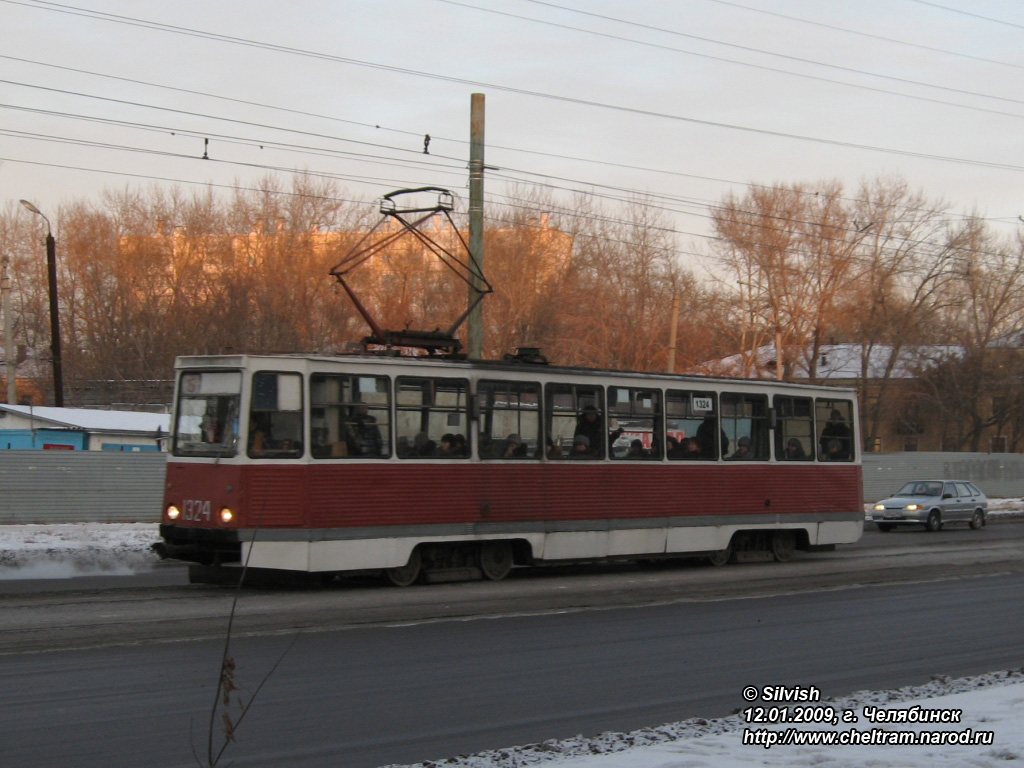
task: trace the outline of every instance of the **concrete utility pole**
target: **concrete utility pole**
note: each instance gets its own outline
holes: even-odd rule
[[[2,269],[0,276],[0,305],[3,311],[6,379],[6,403],[11,404],[17,404],[16,377],[17,352],[13,340],[13,320],[10,303],[10,280],[8,272],[9,262],[9,257],[6,253],[0,256]]]
[[[469,245],[471,265],[468,293],[468,302],[471,307],[482,295],[482,282],[478,277],[483,274],[484,257],[483,216],[484,182],[484,131],[485,99],[484,94],[474,92],[471,96],[471,134],[469,172]],[[482,359],[482,301],[473,307],[467,319],[467,351],[469,359]]]

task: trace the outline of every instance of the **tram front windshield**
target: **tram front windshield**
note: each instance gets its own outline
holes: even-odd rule
[[[237,453],[239,411],[242,379],[240,371],[183,372],[180,383],[173,453],[178,456],[209,456],[226,457],[233,456]]]

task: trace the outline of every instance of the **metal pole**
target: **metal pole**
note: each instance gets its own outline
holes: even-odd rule
[[[6,402],[10,404],[17,404],[16,375],[17,353],[13,339],[13,320],[10,303],[10,280],[8,272],[9,262],[9,256],[5,253],[2,257],[2,275],[0,275],[0,301],[4,317],[5,360],[6,378]]]
[[[60,338],[56,260],[56,246],[49,220],[38,207],[29,201],[23,199],[19,201],[23,207],[42,218],[46,223],[48,230],[46,240],[47,263],[51,336],[51,354],[53,370],[54,392],[54,402],[56,407],[63,407],[63,385]]]
[[[48,231],[46,242],[51,334],[51,352],[53,371],[54,393],[55,407],[63,407],[64,403],[59,318],[55,240],[52,233]]]
[[[484,175],[484,129],[485,99],[484,94],[474,92],[471,96],[471,123],[469,175],[469,248],[472,267],[469,280],[468,301],[470,306],[477,301],[482,293],[482,282],[479,276],[483,274],[484,256],[483,230],[484,226],[483,209]],[[467,356],[472,359],[482,359],[482,303],[477,303],[470,311],[467,320]]]

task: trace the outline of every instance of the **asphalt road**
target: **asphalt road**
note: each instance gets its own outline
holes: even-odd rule
[[[297,636],[268,634],[236,638],[230,653],[239,665],[236,678],[246,698],[282,655],[228,753],[235,766],[334,766],[358,768],[447,757],[456,754],[608,730],[622,731],[695,716],[720,717],[743,706],[740,690],[746,685],[816,685],[825,696],[926,682],[934,673],[960,676],[1022,665],[1018,628],[1024,625],[1024,574],[1015,574],[821,591],[747,599],[684,601],[643,607],[572,611],[477,620],[452,619],[304,633]],[[194,766],[193,748],[202,753],[222,643],[206,640],[5,656],[0,673],[0,738],[4,766]]]
[[[392,589],[364,579],[321,590],[245,590],[241,595],[231,652],[246,699],[279,659],[227,755],[236,765],[365,766],[443,758],[455,754],[609,730],[622,731],[695,716],[724,716],[742,705],[743,685],[816,684],[826,696],[926,682],[933,674],[966,675],[1022,665],[1018,628],[1024,625],[1024,524],[1010,521],[975,531],[867,533],[860,544],[779,564],[750,564],[725,567],[608,565],[522,571],[503,583],[471,583]],[[220,587],[152,584],[145,579],[116,589],[90,584],[62,592],[44,586],[0,593],[0,752],[3,766],[186,766],[203,753],[232,590]]]

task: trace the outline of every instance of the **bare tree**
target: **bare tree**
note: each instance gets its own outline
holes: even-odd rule
[[[950,224],[951,214],[945,202],[928,200],[922,192],[914,192],[900,179],[878,179],[861,185],[853,211],[854,225],[864,232],[859,245],[857,275],[844,292],[840,330],[846,338],[858,343],[860,351],[860,396],[865,438],[878,434],[883,422],[901,418],[906,411],[904,395],[894,389],[895,377],[912,362],[915,345],[944,341],[936,323],[938,315],[951,299],[948,289],[961,246],[961,233]],[[913,422],[904,426],[913,432],[918,427]]]
[[[978,451],[984,434],[1013,408],[1007,395],[1019,393],[1016,358],[1020,356],[1020,330],[1024,325],[1024,245],[1019,239],[1014,243],[999,243],[983,221],[973,217],[965,222],[958,237],[957,270],[947,288],[951,300],[942,310],[943,329],[955,344],[954,351],[937,357],[919,373],[929,390],[929,405],[941,416],[944,437],[962,449]]]
[[[664,213],[638,199],[613,212],[603,211],[587,201],[577,201],[572,218],[574,244],[573,263],[564,283],[566,294],[562,311],[562,338],[555,346],[558,359],[577,364],[638,370],[665,370],[673,295],[680,295],[685,306],[692,308],[701,306],[696,280],[678,262],[674,232],[664,223]],[[683,338],[684,350],[691,342],[692,334]],[[685,320],[692,323],[692,311]]]
[[[31,368],[21,367],[17,385],[19,399],[28,399],[35,403],[52,402],[52,389],[49,366],[49,326],[46,265],[44,245],[45,225],[38,217],[28,213],[19,205],[8,203],[0,214],[0,249],[9,259],[8,272],[11,283],[11,303],[15,349],[4,351],[19,363],[38,354],[37,365]]]
[[[829,332],[837,323],[835,305],[855,269],[855,254],[864,233],[852,225],[852,218],[841,198],[842,186],[834,181],[811,186],[799,184],[751,187],[742,199],[730,194],[711,213],[718,238],[714,248],[720,262],[737,285],[739,314],[738,341],[744,355],[767,341],[775,346],[775,375],[782,379],[793,378],[798,363],[812,379],[816,378],[819,350]],[[745,356],[748,376],[756,362]]]

